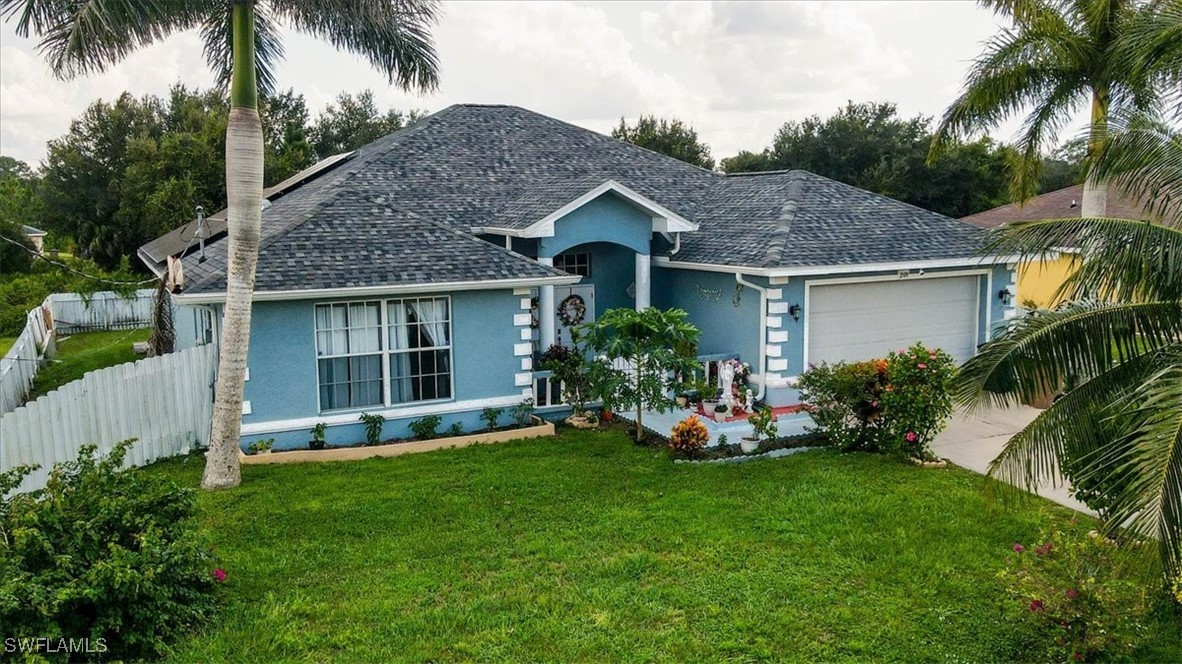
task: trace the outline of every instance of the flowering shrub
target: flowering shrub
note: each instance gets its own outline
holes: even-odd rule
[[[888,448],[896,449],[911,458],[924,459],[931,458],[930,445],[954,410],[949,385],[955,373],[955,364],[951,356],[939,349],[927,349],[919,343],[908,350],[890,353],[885,362],[886,385],[881,396],[881,404],[884,414]]]
[[[671,431],[670,446],[673,452],[690,456],[705,447],[710,438],[705,426],[696,415],[692,415],[677,423]]]
[[[0,474],[0,633],[5,638],[90,639],[91,644],[102,642],[107,651],[95,657],[115,659],[156,659],[170,640],[206,622],[215,605],[215,588],[226,579],[226,573],[214,564],[211,551],[197,537],[195,492],[136,469],[120,469],[131,440],[116,445],[107,458],[98,458],[95,446],[84,446],[76,461],[56,465],[45,489],[21,494],[12,493],[31,468],[22,466]]]
[[[1043,537],[1042,542],[1032,547],[1014,544],[1005,569],[1000,576],[1014,600],[1008,609],[1012,617],[1039,641],[1030,645],[1043,650],[1045,655],[1031,657],[1048,661],[1086,661],[1118,659],[1131,655],[1148,628],[1148,616],[1153,611],[1156,596],[1152,586],[1121,575],[1129,557],[1112,541],[1094,532],[1086,537],[1070,536],[1057,532]]]
[[[801,376],[799,385],[803,401],[808,406],[816,427],[834,445],[845,450],[893,451],[914,458],[931,458],[930,443],[943,427],[953,408],[949,385],[955,371],[954,361],[947,353],[917,344],[911,348],[890,353],[887,358],[864,362],[827,364],[812,367]]]

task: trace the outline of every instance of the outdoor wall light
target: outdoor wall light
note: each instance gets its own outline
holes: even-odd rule
[[[1008,287],[1001,289],[998,293],[998,298],[1001,302],[1003,306],[1009,306],[1013,296],[1013,294]]]
[[[789,307],[788,312],[794,320],[794,321],[799,322],[802,309],[799,304],[794,304]]]

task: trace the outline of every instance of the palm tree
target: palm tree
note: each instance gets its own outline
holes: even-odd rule
[[[1097,148],[1089,170],[1143,196],[1158,222],[1097,218],[1024,222],[997,230],[990,250],[1036,256],[1062,246],[1077,246],[1083,254],[1080,266],[1059,291],[1074,302],[1052,312],[1037,312],[1019,321],[964,365],[955,385],[957,400],[967,408],[989,403],[1011,406],[1032,399],[1050,387],[1069,386],[1064,395],[1013,437],[990,467],[990,476],[1031,489],[1045,481],[1055,481],[1064,470],[1076,486],[1095,489],[1104,524],[1111,533],[1126,527],[1136,535],[1157,538],[1165,571],[1172,575],[1182,574],[1182,198],[1182,135],[1142,116],[1116,117],[1108,138]]]
[[[223,83],[229,83],[231,103],[227,132],[226,167],[229,249],[226,298],[211,437],[202,487],[209,489],[237,486],[240,482],[238,455],[244,382],[260,231],[263,170],[263,139],[258,111],[258,92],[268,93],[274,86],[274,68],[283,53],[277,27],[281,22],[362,56],[401,88],[433,89],[437,84],[437,60],[428,29],[436,21],[437,9],[433,0],[111,0],[0,0],[0,11],[7,21],[15,18],[18,35],[35,34],[53,72],[62,79],[104,70],[139,48],[158,42],[177,32],[200,28],[206,59]]]
[[[1182,45],[1161,31],[1160,16],[1177,8],[1178,0],[979,0],[982,5],[1009,19],[1013,25],[991,39],[971,70],[963,92],[946,111],[934,134],[928,161],[936,159],[959,138],[977,131],[992,129],[1008,117],[1030,108],[1023,124],[1013,165],[1012,194],[1016,200],[1024,200],[1035,194],[1041,170],[1041,155],[1084,103],[1090,106],[1089,152],[1096,150],[1102,138],[1110,111],[1117,108],[1148,109],[1158,101],[1161,90],[1177,84],[1182,67]],[[1094,176],[1086,179],[1081,212],[1084,217],[1104,216],[1107,188]]]

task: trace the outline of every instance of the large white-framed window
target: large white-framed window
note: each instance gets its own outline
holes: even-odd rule
[[[450,303],[447,297],[418,297],[387,301],[388,318],[390,399],[391,404],[446,399],[452,398],[451,326]]]
[[[450,300],[447,296],[388,299],[319,304],[315,305],[315,323],[319,402],[321,412],[451,399],[453,395]]]

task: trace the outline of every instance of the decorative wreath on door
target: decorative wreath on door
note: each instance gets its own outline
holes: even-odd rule
[[[571,327],[580,324],[584,320],[586,313],[586,305],[584,299],[579,295],[575,294],[571,294],[559,304],[557,313],[560,320],[565,327]]]

